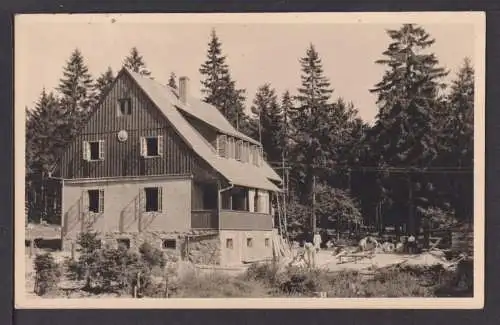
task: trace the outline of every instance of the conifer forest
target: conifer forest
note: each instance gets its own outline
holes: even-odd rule
[[[262,143],[266,159],[284,179],[287,213],[287,224],[291,238],[299,238],[309,231],[312,219],[321,231],[358,229],[365,227],[378,230],[393,227],[396,232],[419,233],[456,224],[471,224],[473,220],[474,69],[471,59],[464,57],[462,67],[456,72],[441,64],[433,49],[436,41],[422,26],[407,24],[387,32],[385,51],[373,59],[373,64],[384,68],[379,81],[367,90],[376,95],[377,116],[373,123],[368,123],[359,117],[354,98],[342,98],[336,95],[335,83],[343,82],[323,69],[323,62],[332,59],[321,55],[313,44],[304,44],[304,52],[279,54],[296,56],[300,79],[296,80],[296,87],[279,94],[270,82],[263,80],[255,95],[247,93],[232,76],[223,41],[214,29],[208,37],[205,60],[200,63],[201,84],[193,83],[193,87],[200,87],[203,100],[216,106],[235,128]],[[60,223],[61,217],[45,185],[51,171],[64,147],[78,132],[112,83],[117,72],[110,68],[93,77],[86,64],[85,55],[77,47],[62,64],[59,86],[54,89],[40,89],[40,96],[35,106],[26,108],[26,209],[29,222]],[[131,45],[131,50],[121,64],[140,74],[154,79],[156,71],[150,71],[140,49]],[[172,72],[167,84],[176,88],[176,75]]]

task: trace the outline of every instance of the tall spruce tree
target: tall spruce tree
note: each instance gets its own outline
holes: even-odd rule
[[[261,142],[268,161],[276,162],[281,161],[283,149],[282,150],[283,140],[283,114],[276,95],[275,89],[271,88],[270,84],[266,83],[258,88],[251,110],[255,117],[257,124],[257,133],[259,141]]]
[[[66,122],[69,127],[71,133],[75,134],[86,120],[96,104],[96,99],[94,83],[86,65],[81,51],[77,48],[72,53],[63,70],[63,75],[57,88],[61,96],[61,105],[68,113]]]
[[[147,68],[142,55],[140,55],[138,50],[136,47],[132,47],[129,54],[125,59],[124,62],[124,66],[129,69],[143,76],[149,76],[152,74],[151,73]]]
[[[379,108],[378,119],[372,133],[375,137],[372,149],[382,166],[409,168],[425,168],[431,165],[437,155],[437,124],[436,118],[441,100],[439,91],[443,85],[441,80],[448,72],[440,66],[435,54],[428,51],[435,41],[422,27],[411,24],[405,24],[399,30],[387,30],[391,42],[387,50],[383,52],[384,58],[375,62],[387,67],[382,80],[371,91],[377,94]],[[415,215],[415,204],[424,204],[428,196],[425,191],[430,188],[427,177],[423,174],[413,172],[405,174],[389,174],[384,181],[384,185],[389,192],[392,202],[391,215],[395,216],[397,225],[401,222],[408,224],[408,231],[413,233],[419,228],[418,221]],[[400,216],[408,216],[402,220]]]
[[[470,59],[466,58],[451,85],[445,109],[440,117],[442,124],[442,145],[439,155],[437,165],[463,169],[460,174],[448,175],[444,175],[439,178],[439,188],[446,193],[446,196],[454,209],[457,220],[472,222],[473,204],[473,179],[474,133],[474,71]]]
[[[177,85],[176,76],[174,72],[173,71],[170,75],[168,82],[168,86],[169,86],[174,89],[177,89]]]
[[[77,47],[72,53],[63,70],[63,76],[60,80],[59,85],[57,88],[61,95],[62,104],[68,109],[72,111],[89,111],[94,103],[93,90],[93,79],[86,66],[84,58],[80,50]]]
[[[314,46],[310,44],[305,56],[300,59],[302,74],[301,76],[302,84],[298,90],[298,94],[295,98],[297,102],[297,106],[291,109],[291,114],[293,127],[293,131],[290,136],[294,143],[294,150],[293,154],[296,160],[293,172],[296,179],[302,184],[299,188],[301,189],[300,198],[302,203],[309,203],[312,196],[313,186],[313,176],[323,171],[330,158],[330,135],[336,131],[332,123],[331,105],[329,101],[333,91],[330,87],[330,82],[324,74],[320,57]]]
[[[97,100],[100,100],[107,91],[113,82],[114,80],[114,75],[112,70],[111,67],[107,67],[109,68],[97,78],[95,84]]]
[[[198,71],[205,77],[201,82],[202,86],[202,92],[204,95],[204,101],[217,107],[233,126],[239,129],[243,130],[247,129],[248,119],[244,111],[245,91],[236,87],[236,83],[232,78],[226,60],[226,56],[222,54],[222,44],[216,34],[215,30],[212,30],[209,43],[208,42],[207,58]]]

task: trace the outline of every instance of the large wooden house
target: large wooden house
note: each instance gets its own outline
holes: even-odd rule
[[[76,240],[78,233],[89,230],[97,231],[106,244],[122,243],[135,248],[144,240],[199,263],[212,263],[228,265],[269,258],[272,254],[273,215],[271,201],[279,189],[280,178],[264,159],[261,144],[237,131],[216,108],[190,95],[188,77],[180,78],[178,91],[124,68],[119,73],[86,125],[62,155],[53,175],[61,181],[62,229],[63,247],[67,247]]]

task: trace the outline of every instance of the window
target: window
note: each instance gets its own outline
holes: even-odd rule
[[[123,99],[119,99],[117,105],[117,116],[120,116],[131,115],[131,99],[129,98],[121,98]]]
[[[225,135],[219,135],[217,138],[217,152],[220,157],[227,157],[227,136]]]
[[[118,246],[121,247],[128,249],[130,248],[131,242],[130,244],[130,239],[126,238],[119,238],[121,239],[117,239]]]
[[[145,188],[145,211],[148,212],[161,212],[162,210],[162,188],[160,187],[157,187],[153,188]]]
[[[235,154],[235,159],[239,161],[242,161],[243,149],[243,142],[240,140],[239,139],[236,143]]]
[[[269,247],[270,245],[270,239],[269,238],[265,238],[265,247]]]
[[[231,238],[227,238],[226,241],[226,248],[231,249],[233,249],[233,239]]]
[[[104,140],[100,140],[96,141],[84,141],[83,144],[83,156],[84,160],[88,161],[92,161],[103,160],[104,158]]]
[[[141,156],[144,157],[155,157],[162,156],[163,154],[163,137],[161,136],[156,136],[152,137],[142,137],[141,140]]]
[[[89,206],[89,212],[99,213],[103,213],[104,209],[104,190],[88,190],[88,197],[89,203],[88,208]]]
[[[247,238],[247,247],[252,247],[253,245],[253,238]]]
[[[176,249],[176,239],[164,239],[162,243],[162,247],[165,249]]]
[[[226,157],[233,159],[235,158],[235,139],[230,137],[228,140],[228,156]]]

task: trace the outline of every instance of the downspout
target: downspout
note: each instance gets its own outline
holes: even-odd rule
[[[231,190],[234,186],[234,184],[230,184],[228,187],[218,190],[218,212],[217,210],[218,216],[218,230],[220,233],[220,215],[222,202],[221,199],[221,194],[226,191]]]

